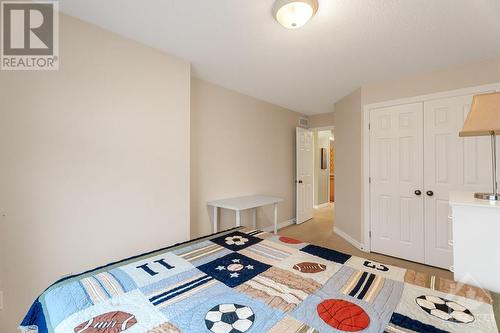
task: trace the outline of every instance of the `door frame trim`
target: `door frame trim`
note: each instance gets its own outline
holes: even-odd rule
[[[362,145],[361,149],[362,167],[361,197],[362,221],[362,236],[361,249],[365,252],[371,252],[371,244],[370,233],[371,229],[370,208],[370,128],[370,114],[371,110],[405,104],[425,102],[433,100],[460,96],[470,94],[474,94],[486,90],[493,90],[500,91],[500,82],[496,83],[476,86],[471,87],[440,92],[386,101],[362,105],[362,115],[361,119],[362,133]]]

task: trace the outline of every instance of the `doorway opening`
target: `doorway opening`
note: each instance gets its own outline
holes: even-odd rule
[[[313,201],[315,209],[325,208],[333,205],[335,198],[335,161],[334,132],[333,128],[320,128],[316,129],[313,129],[314,162],[313,185]]]

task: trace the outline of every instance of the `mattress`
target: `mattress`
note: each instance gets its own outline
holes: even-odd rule
[[[491,293],[485,290],[446,279],[372,261],[294,239],[243,227],[239,227],[205,237],[123,260],[56,282],[34,301],[21,326],[35,328],[40,332],[71,333],[131,333],[146,332],[150,333],[205,332],[223,333],[282,332],[498,332],[493,307],[495,301]]]

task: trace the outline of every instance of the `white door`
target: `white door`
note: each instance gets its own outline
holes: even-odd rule
[[[424,141],[425,157],[424,161],[425,197],[425,264],[449,269],[453,261],[453,250],[450,243],[452,239],[451,212],[449,206],[449,192],[454,191],[473,191],[491,192],[492,183],[490,142],[488,137],[480,137],[460,138],[458,134],[462,128],[472,101],[472,95],[468,95],[424,102]]]
[[[423,173],[423,103],[417,103],[372,110],[370,114],[370,171],[371,183],[370,187],[371,233],[371,246],[373,251],[418,262],[423,262],[424,258]]]
[[[298,224],[305,222],[313,217],[313,137],[313,133],[306,129],[297,127],[296,130],[296,208],[296,219]]]

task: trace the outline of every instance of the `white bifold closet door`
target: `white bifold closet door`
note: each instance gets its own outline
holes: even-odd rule
[[[371,247],[373,251],[418,262],[424,262],[424,225],[423,194],[418,195],[415,191],[422,191],[423,181],[423,103],[417,103],[373,110],[370,114],[370,166],[371,188]]]
[[[449,193],[455,191],[475,192],[476,191],[487,192],[492,190],[491,153],[490,137],[478,137],[460,138],[458,134],[462,128],[470,109],[473,96],[467,95],[424,102],[424,151],[425,225],[425,263],[431,265],[449,269],[453,261],[453,251],[451,242],[453,238],[451,212],[449,204]]]
[[[371,110],[370,115],[370,170],[371,184],[370,188],[371,232],[371,247],[373,251],[448,269],[452,266],[453,261],[451,212],[449,206],[449,193],[453,191],[482,192],[491,191],[491,154],[489,137],[460,138],[459,133],[469,112],[473,95],[467,95]]]

